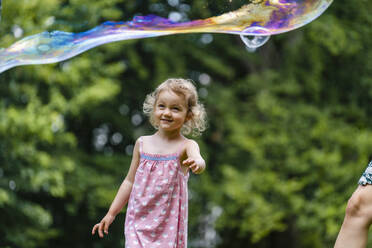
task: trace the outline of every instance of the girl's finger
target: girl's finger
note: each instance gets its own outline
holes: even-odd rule
[[[95,225],[94,226],[92,230],[92,235],[94,235],[97,228],[97,224]]]
[[[190,159],[187,159],[183,161],[184,166],[185,165],[189,165],[190,161]]]
[[[194,163],[195,163],[194,159],[189,158],[185,160],[184,161],[183,163],[185,163],[183,164],[189,166]]]
[[[104,236],[102,230],[103,232],[104,222],[103,222],[101,223],[100,224],[98,230],[99,236],[102,238]]]
[[[99,224],[96,224],[94,228],[94,231],[95,233],[98,232]]]
[[[104,232],[107,234],[108,234],[108,230],[109,226],[107,222],[104,228]]]

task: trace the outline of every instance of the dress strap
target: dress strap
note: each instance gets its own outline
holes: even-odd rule
[[[142,136],[138,139],[139,143],[139,152],[142,153],[143,153],[143,140]]]

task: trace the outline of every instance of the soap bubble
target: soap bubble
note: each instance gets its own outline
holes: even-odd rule
[[[130,21],[113,22],[108,21],[90,30],[79,33],[71,33],[60,31],[46,32],[26,37],[9,47],[0,51],[0,73],[15,66],[30,64],[42,64],[59,62],[73,57],[99,45],[122,40],[136,39],[186,33],[220,33],[240,35],[243,42],[247,45],[248,49],[253,50],[263,45],[268,40],[270,35],[274,35],[290,31],[305,25],[318,17],[326,10],[333,0],[303,0],[299,1],[293,0],[252,0],[251,3],[241,0],[209,0],[205,4],[212,12],[216,9],[226,11],[224,14],[204,19],[182,22],[187,19],[184,13],[176,11],[170,12],[169,19],[151,14],[144,16],[136,16]],[[175,8],[184,4],[177,0],[169,0],[168,5]],[[211,42],[211,36],[203,36],[205,43]],[[154,9],[165,7],[161,4],[153,5]]]
[[[269,40],[270,36],[271,35],[263,35],[269,33],[267,29],[259,27],[250,27],[243,31],[240,35],[241,40],[244,42],[247,47],[249,51],[253,52],[254,51],[259,47],[263,45]],[[250,35],[245,35],[245,33],[247,33]]]

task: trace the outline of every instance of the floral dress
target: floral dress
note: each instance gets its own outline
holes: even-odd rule
[[[187,248],[188,191],[187,185],[189,174],[182,171],[180,163],[180,153],[165,155],[143,153],[143,142],[141,137],[139,141],[140,160],[128,204],[125,223],[125,248]]]
[[[367,167],[365,171],[362,175],[360,179],[359,180],[358,184],[363,185],[372,184],[372,162],[371,160]]]

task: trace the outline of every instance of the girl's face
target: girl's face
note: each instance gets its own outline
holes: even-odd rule
[[[164,90],[159,93],[158,98],[155,104],[154,113],[155,121],[159,128],[165,131],[174,131],[178,129],[180,130],[187,118],[188,109],[186,103],[185,97],[177,94],[170,90]]]

